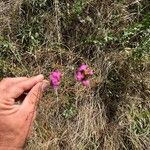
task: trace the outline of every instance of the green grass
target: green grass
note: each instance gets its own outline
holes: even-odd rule
[[[39,105],[37,117],[34,126],[33,133],[26,145],[26,149],[45,150],[57,150],[61,149],[70,150],[146,150],[149,148],[150,120],[149,102],[150,94],[149,64],[150,60],[150,13],[149,15],[150,4],[148,0],[135,1],[135,0],[128,1],[124,0],[107,1],[91,0],[60,1],[56,0],[31,0],[15,1],[13,0],[3,5],[10,11],[4,9],[0,16],[0,79],[9,76],[31,76],[42,73],[47,80],[49,73],[53,70],[58,69],[63,72],[63,78],[57,97],[53,90],[49,87]],[[95,73],[91,80],[91,88],[85,88],[74,81],[74,73],[77,67],[82,63],[86,63],[93,69]]]

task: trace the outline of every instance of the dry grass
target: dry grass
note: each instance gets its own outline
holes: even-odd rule
[[[64,0],[45,1],[25,0],[22,2],[17,0],[15,5],[10,5],[12,8],[9,14],[2,13],[1,18],[0,29],[2,47],[0,60],[1,78],[7,76],[21,76],[25,75],[30,76],[41,73],[47,78],[50,71],[58,69],[64,73],[61,87],[58,92],[58,98],[50,87],[45,94],[39,105],[39,108],[32,135],[26,145],[25,149],[32,150],[128,150],[148,150],[150,146],[150,104],[149,100],[150,96],[150,71],[148,43],[147,37],[149,36],[148,27],[143,20],[149,9],[149,1],[121,0],[123,1],[101,0],[84,0],[70,1]],[[87,63],[95,71],[95,75],[91,78],[91,88],[83,88],[79,83],[76,83],[73,77],[75,69],[82,63]],[[4,6],[3,0],[0,4]],[[3,7],[4,10],[10,7]],[[146,23],[150,23],[149,19]]]

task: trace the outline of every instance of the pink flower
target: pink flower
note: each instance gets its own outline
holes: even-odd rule
[[[50,83],[53,89],[57,89],[59,87],[61,78],[62,76],[61,72],[59,70],[55,70],[57,71],[54,71],[49,75]]]
[[[88,80],[83,80],[82,83],[83,85],[88,87],[90,85],[90,81]]]
[[[77,81],[82,81],[84,79],[84,75],[79,71],[77,72],[75,77]]]
[[[94,71],[93,70],[89,70],[89,75],[93,75],[94,73]]]
[[[89,66],[84,64],[80,66],[78,70],[79,71],[85,71],[88,67]]]
[[[76,80],[81,82],[83,85],[88,87],[90,84],[89,77],[93,75],[94,74],[93,70],[89,69],[88,65],[82,64],[84,65],[82,65],[78,68],[76,73],[75,76]]]

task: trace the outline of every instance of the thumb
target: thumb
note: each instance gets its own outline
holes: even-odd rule
[[[30,91],[24,100],[22,104],[20,109],[23,111],[23,110],[27,112],[29,110],[30,112],[34,111],[33,112],[35,111],[40,98],[41,98],[44,90],[47,86],[48,85],[47,81],[42,81],[44,82],[40,82],[35,85]]]

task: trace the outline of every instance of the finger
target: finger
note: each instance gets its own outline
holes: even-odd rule
[[[26,114],[23,114],[18,111],[16,116],[19,120],[20,123],[18,124],[21,126],[19,126],[22,130],[21,135],[22,133],[22,139],[23,137],[22,141],[23,143],[28,139],[31,134],[32,129],[33,125],[33,121],[32,121],[34,116],[34,112],[29,112],[31,113],[27,112]]]
[[[19,77],[11,78],[7,77],[9,78],[5,78],[1,81],[1,85],[2,84],[6,87],[8,87],[19,82],[29,79],[26,77]]]
[[[28,77],[16,77],[14,78],[10,78],[10,82],[15,83],[17,83],[28,79]]]
[[[27,138],[29,138],[31,136],[33,129],[33,123],[36,117],[36,111],[28,118],[29,126],[29,130],[27,134]]]
[[[15,99],[15,102],[19,102],[18,101],[22,103],[25,98],[27,95],[29,91],[27,91],[25,92]],[[45,82],[48,84],[49,84],[49,81],[45,80],[42,81]]]
[[[35,110],[32,120],[33,122],[36,118],[36,116],[37,112]]]
[[[17,87],[21,88],[21,90],[22,88],[24,92],[25,91],[30,90],[33,86],[39,82],[43,81],[44,80],[44,76],[43,75],[39,75],[34,77],[33,77],[29,79],[18,83]]]
[[[30,123],[29,128],[27,132],[27,138],[28,138],[32,135],[33,127],[33,122],[31,122],[31,125]]]
[[[43,81],[44,77],[43,75],[40,75],[33,77],[26,80],[22,81],[17,84],[11,87],[13,88],[10,89],[9,96],[15,99],[21,95],[22,94],[24,93],[22,92],[28,91],[35,85],[39,82]]]
[[[27,111],[29,112],[33,112],[35,111],[40,98],[41,98],[42,94],[44,90],[47,86],[48,85],[47,82],[43,81],[44,82],[37,83],[30,91],[23,102],[21,106],[20,111],[27,112]]]

